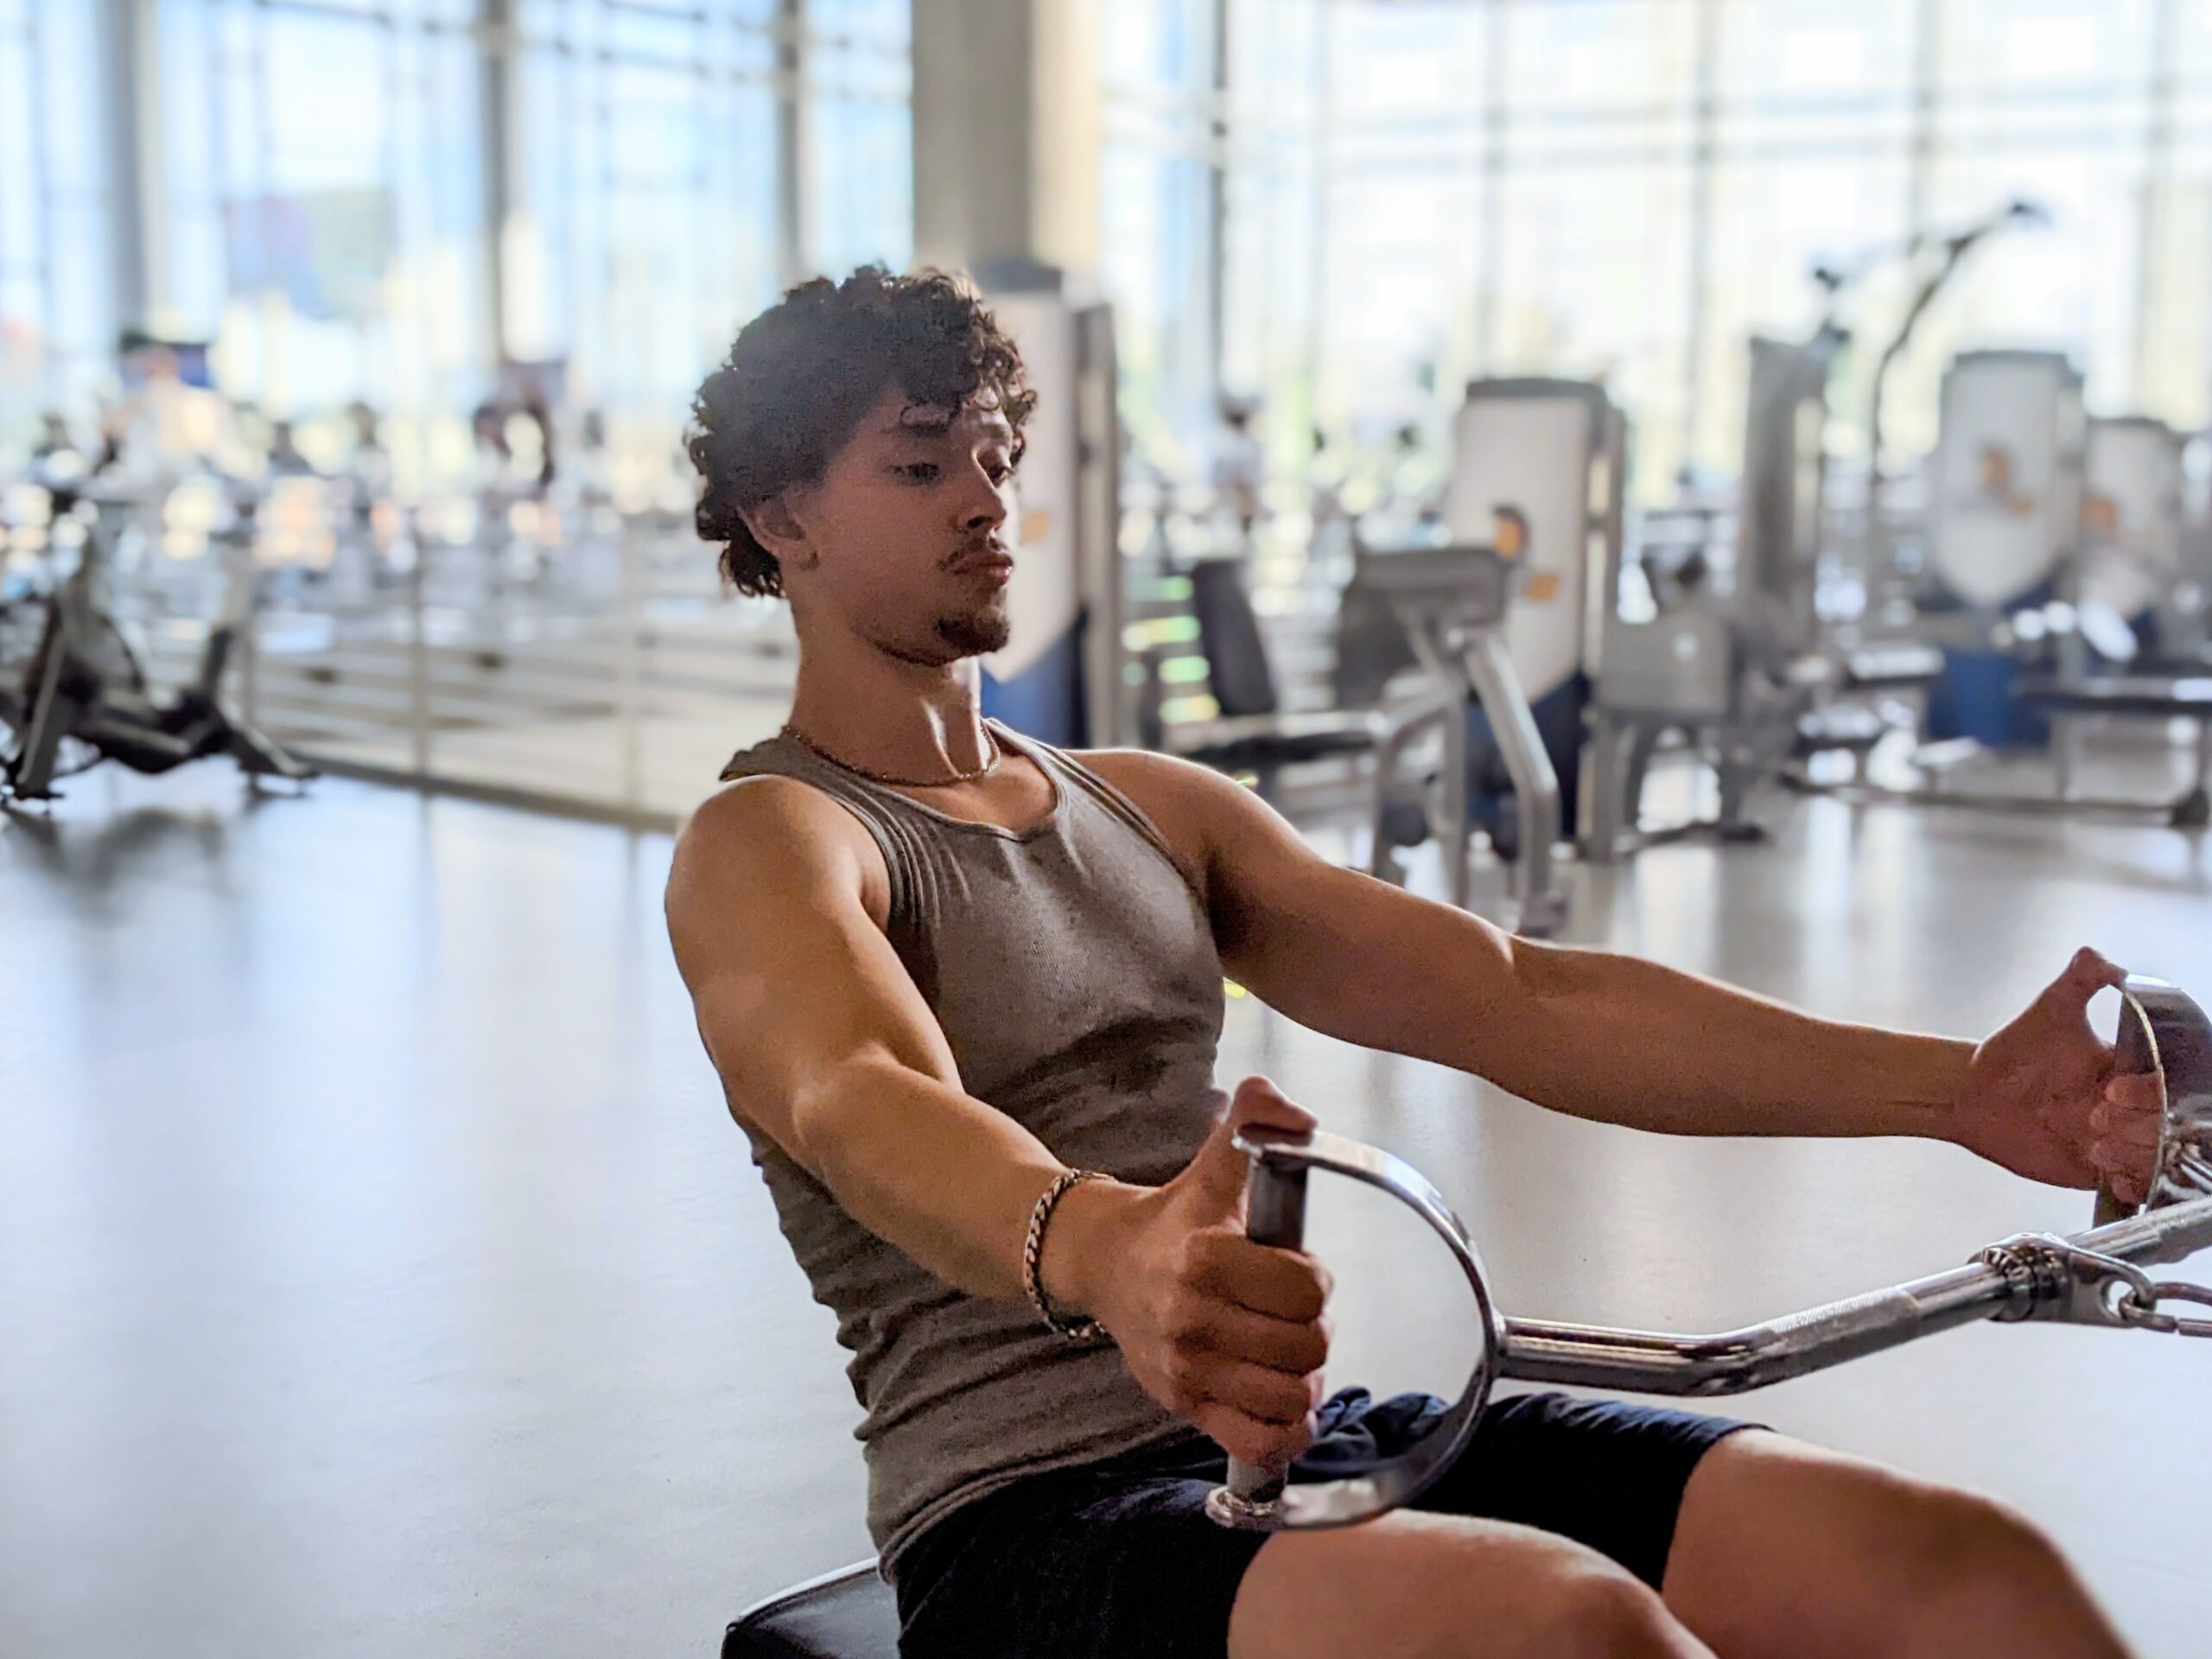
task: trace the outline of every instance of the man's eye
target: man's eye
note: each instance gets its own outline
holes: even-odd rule
[[[995,486],[1002,485],[1012,480],[1014,474],[1014,467],[1005,463],[992,463],[987,468],[987,474]]]
[[[939,474],[938,465],[933,462],[915,462],[900,465],[893,469],[897,474],[911,481],[920,482],[934,481]]]

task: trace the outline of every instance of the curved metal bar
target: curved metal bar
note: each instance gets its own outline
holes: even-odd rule
[[[1974,1265],[1756,1325],[1711,1335],[1686,1336],[1509,1319],[1497,1369],[1500,1377],[1624,1389],[1639,1393],[1686,1396],[1732,1394],[1758,1389],[1992,1315],[2013,1292],[2005,1277],[1993,1268]]]
[[[1415,1211],[1444,1241],[1464,1272],[1475,1300],[1484,1344],[1462,1394],[1417,1446],[1363,1476],[1320,1483],[1287,1484],[1284,1472],[1231,1460],[1229,1484],[1209,1496],[1206,1512],[1219,1524],[1245,1529],[1275,1530],[1339,1527],[1370,1519],[1409,1503],[1445,1472],[1465,1448],[1487,1397],[1504,1327],[1491,1299],[1484,1270],[1472,1241],[1440,1193],[1411,1166],[1377,1148],[1326,1133],[1297,1134],[1255,1128],[1240,1133],[1235,1143],[1253,1158],[1249,1232],[1256,1241],[1295,1249],[1303,1243],[1304,1185],[1307,1172],[1319,1168],[1380,1188]]]
[[[2063,1317],[2063,1297],[2051,1288],[1993,1265],[1965,1267],[1766,1323],[1711,1335],[1686,1336],[1509,1319],[1496,1370],[1499,1377],[1676,1395],[1726,1395],[1758,1389],[1977,1320],[2010,1313],[2013,1318]],[[2069,1237],[2065,1243],[2120,1261],[2137,1263],[2177,1261],[2212,1245],[2212,1196],[2166,1207]]]

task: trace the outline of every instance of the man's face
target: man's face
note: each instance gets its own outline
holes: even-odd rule
[[[822,482],[790,503],[807,544],[798,560],[784,557],[785,590],[802,610],[829,612],[873,644],[907,660],[936,664],[999,650],[1007,640],[1007,588],[1013,568],[1006,527],[1014,510],[1014,434],[1001,414],[969,405],[957,410],[915,404],[895,390],[879,401],[829,466]]]

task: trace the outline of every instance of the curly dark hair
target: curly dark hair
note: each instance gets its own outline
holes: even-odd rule
[[[869,264],[838,283],[822,277],[800,284],[741,330],[721,365],[705,379],[696,398],[686,449],[703,483],[695,519],[701,537],[721,544],[721,569],[740,593],[781,597],[783,573],[741,517],[791,487],[817,482],[869,409],[893,386],[917,404],[956,410],[969,404],[995,409],[1014,427],[1015,461],[1024,447],[1022,429],[1036,403],[1018,352],[969,283],[937,270],[901,276]]]

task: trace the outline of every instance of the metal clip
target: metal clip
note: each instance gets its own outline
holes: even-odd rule
[[[2015,1300],[1999,1319],[2013,1320],[2031,1319],[2119,1328],[2161,1328],[2147,1322],[2173,1318],[2155,1312],[2160,1289],[2140,1270],[2131,1264],[2047,1234],[2024,1234],[2010,1238],[1980,1253],[1978,1260],[2004,1274],[2015,1287]]]

